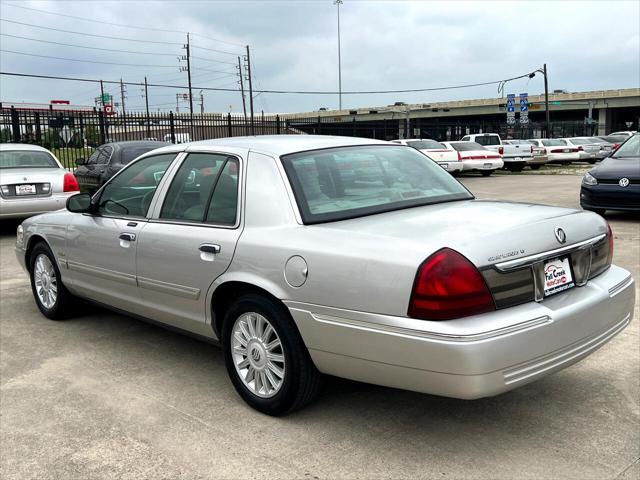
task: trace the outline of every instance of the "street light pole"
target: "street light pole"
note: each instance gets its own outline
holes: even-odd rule
[[[338,63],[339,97],[339,109],[342,110],[342,99],[341,76],[341,46],[340,23],[340,5],[343,4],[343,0],[334,0],[333,4],[337,6],[337,17],[338,39]]]
[[[548,86],[547,67],[545,62],[542,72],[544,76],[545,98],[546,125],[546,138],[550,138],[550,116],[549,107]]]

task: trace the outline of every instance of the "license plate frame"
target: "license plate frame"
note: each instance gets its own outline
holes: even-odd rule
[[[20,185],[15,185],[15,192],[16,196],[36,195],[37,193],[36,185],[34,184],[18,184]]]
[[[572,267],[570,255],[557,257],[544,261],[542,271],[543,298],[546,298],[573,288],[576,286],[575,277]]]

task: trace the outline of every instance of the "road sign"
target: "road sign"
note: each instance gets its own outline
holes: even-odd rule
[[[113,105],[107,104],[105,105],[103,105],[103,110],[104,114],[108,115],[112,115],[115,114],[114,108]]]
[[[528,97],[528,93],[520,93],[519,97],[520,103],[520,124],[525,125],[529,123],[528,113],[529,107]]]
[[[506,104],[507,112],[515,112],[515,94],[508,94],[507,97],[507,102]]]

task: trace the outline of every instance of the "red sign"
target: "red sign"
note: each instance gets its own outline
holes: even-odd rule
[[[114,115],[115,113],[113,105],[112,105],[107,104],[103,105],[103,110],[104,114],[109,115]]]

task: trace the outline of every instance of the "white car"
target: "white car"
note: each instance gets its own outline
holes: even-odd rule
[[[527,164],[532,160],[533,154],[531,147],[522,149],[522,145],[514,144],[510,144],[503,142],[499,134],[493,133],[480,133],[478,134],[470,134],[463,137],[460,141],[466,141],[475,142],[491,150],[500,154],[504,163],[504,167],[510,171],[517,172],[522,171]]]
[[[458,156],[456,151],[450,148],[448,148],[443,144],[432,139],[398,139],[391,142],[406,145],[415,148],[426,155],[450,173],[462,171],[463,167],[458,161]]]
[[[578,148],[570,145],[563,139],[529,139],[528,141],[535,146],[544,148],[548,158],[549,163],[554,163],[569,164],[572,162],[580,161],[580,156]]]
[[[475,142],[463,141],[456,141],[452,142],[441,142],[448,148],[455,150],[457,155],[458,161],[463,167],[463,171],[479,171],[482,176],[489,176],[496,170],[503,168],[504,164],[500,154],[490,150]]]
[[[581,161],[585,161],[592,164],[596,163],[596,161],[604,157],[601,144],[589,139],[585,137],[573,137],[571,138],[564,138],[568,145],[575,147],[578,149],[579,156]]]
[[[544,148],[535,146],[526,140],[514,139],[512,140],[507,140],[503,141],[503,145],[514,145],[520,148],[528,149],[531,151],[532,155],[528,161],[527,159],[527,165],[533,170],[539,170],[542,166],[548,162],[548,157]]]
[[[24,218],[41,213],[57,210],[65,208],[67,198],[79,192],[80,188],[74,174],[66,170],[52,153],[46,149],[35,145],[4,143],[0,145],[0,219],[15,218]]]
[[[608,135],[617,135],[630,137],[637,133],[637,131],[620,131],[616,132],[613,132]]]

